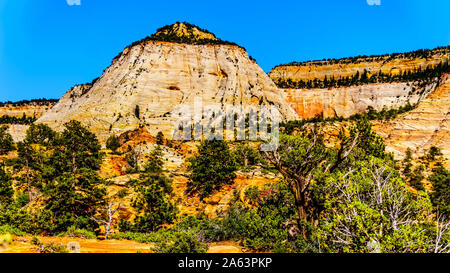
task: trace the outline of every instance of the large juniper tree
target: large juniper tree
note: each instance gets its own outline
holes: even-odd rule
[[[190,181],[188,185],[188,193],[198,192],[203,199],[224,184],[231,184],[236,176],[234,172],[236,171],[237,167],[235,160],[229,150],[228,144],[222,140],[207,140],[202,142],[198,148],[199,150],[199,155],[189,159],[190,163],[189,169],[191,173],[189,177]]]

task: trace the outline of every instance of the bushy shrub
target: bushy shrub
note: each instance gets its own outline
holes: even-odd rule
[[[192,232],[176,232],[170,237],[163,240],[157,242],[157,245],[154,250],[160,253],[205,253],[208,249],[207,244],[200,242],[196,234]]]
[[[1,225],[0,228],[0,234],[10,234],[16,236],[22,236],[26,234],[26,233],[22,231],[17,228],[10,225]]]
[[[84,229],[80,229],[73,226],[70,226],[67,231],[59,234],[59,236],[71,237],[75,238],[90,239],[96,239],[97,237],[94,232]]]
[[[117,136],[113,135],[108,138],[106,143],[106,147],[114,152],[121,146],[119,140]]]

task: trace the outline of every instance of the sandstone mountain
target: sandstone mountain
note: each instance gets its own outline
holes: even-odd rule
[[[223,107],[230,105],[237,108],[249,105],[277,105],[284,119],[297,119],[297,115],[283,99],[279,89],[255,61],[250,59],[245,49],[231,43],[220,40],[210,33],[186,23],[176,23],[176,24],[162,28],[155,34],[131,45],[122,52],[104,72],[102,76],[90,84],[76,86],[67,92],[54,107],[41,117],[37,122],[44,123],[58,130],[68,121],[74,119],[80,121],[96,134],[102,140],[113,134],[145,126],[151,134],[155,135],[159,131],[170,137],[177,119],[169,114],[176,109],[193,109],[195,99],[200,98],[204,105],[214,104]]]

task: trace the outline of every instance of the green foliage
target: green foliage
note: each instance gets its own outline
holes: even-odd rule
[[[446,169],[441,165],[439,165],[432,170],[432,174],[428,178],[428,180],[431,181],[433,187],[433,191],[431,194],[431,199],[434,205],[440,213],[449,216],[450,214],[450,171]]]
[[[140,110],[139,105],[136,105],[135,107],[135,111],[134,112],[137,119],[140,119]]]
[[[52,145],[54,140],[56,137],[56,132],[51,129],[48,125],[42,124],[38,123],[40,124],[31,124],[29,128],[27,129],[26,133],[25,142],[29,144],[38,144],[46,146]]]
[[[129,183],[134,189],[137,195],[132,202],[132,206],[136,211],[138,215],[133,223],[123,220],[119,221],[119,227],[120,231],[145,232],[151,232],[157,230],[166,224],[171,224],[175,220],[178,209],[172,202],[170,198],[172,191],[171,180],[161,173],[161,169],[156,170],[155,166],[147,168],[148,172],[141,175],[139,180],[131,181]],[[161,168],[161,166],[156,167]]]
[[[99,169],[102,157],[103,156],[100,152],[100,146],[97,137],[92,133],[82,126],[80,122],[72,120],[64,124],[65,128],[61,134],[57,141],[59,145],[58,146],[54,153],[54,159],[62,164],[55,164],[59,171],[63,172],[67,171],[74,172],[80,168],[86,168],[95,170]]]
[[[0,165],[0,206],[3,205],[10,204],[13,200],[14,191],[12,187],[11,177],[4,171],[4,167]]]
[[[318,232],[323,250],[334,252],[368,252],[367,245],[373,241],[377,242],[383,252],[427,252],[430,241],[422,232],[423,228],[422,224],[426,221],[426,212],[430,212],[431,206],[430,202],[425,194],[419,195],[414,195],[407,190],[406,184],[395,170],[382,159],[369,156],[368,160],[355,162],[351,171],[341,170],[332,174],[322,176],[322,191],[325,195],[324,202],[324,207]]]
[[[199,150],[199,155],[189,159],[190,163],[189,169],[191,173],[189,177],[190,179],[188,186],[188,193],[198,192],[200,194],[200,198],[204,198],[219,188],[224,184],[231,184],[236,176],[234,172],[237,168],[236,163],[228,148],[228,144],[222,140],[207,140],[202,142],[198,148]]]
[[[158,242],[155,251],[159,253],[204,253],[208,250],[208,246],[204,243],[200,242],[195,233],[189,232],[177,232],[170,238],[165,239],[167,240],[162,240]]]
[[[112,135],[107,139],[106,143],[106,147],[114,152],[116,152],[116,151],[121,145],[117,136],[116,135]]]
[[[22,124],[26,125],[33,124],[37,119],[35,116],[31,117],[25,115],[25,112],[20,118],[15,116],[4,115],[0,116],[0,124]]]
[[[440,54],[444,55],[450,53],[450,46],[442,46],[431,49],[421,49],[409,52],[401,53],[396,53],[380,55],[372,55],[368,56],[366,55],[361,55],[352,57],[348,57],[336,59],[325,59],[312,61],[298,62],[291,62],[282,66],[302,66],[314,64],[315,65],[345,64],[356,64],[365,62],[388,61],[402,59],[414,59],[418,58],[423,59],[430,59],[434,55]]]
[[[10,151],[14,150],[14,144],[12,136],[9,134],[8,130],[8,126],[4,125],[5,126],[0,126],[0,155],[2,155],[6,154]]]
[[[156,144],[159,145],[164,145],[164,134],[160,131],[159,131],[156,136]]]
[[[71,121],[65,124],[65,129],[55,141],[57,145],[50,157],[50,167],[48,177],[50,179],[43,188],[43,193],[46,198],[45,210],[49,212],[46,217],[52,218],[52,224],[51,232],[64,232],[70,226],[92,230],[98,228],[97,223],[92,219],[98,209],[104,204],[106,192],[103,180],[101,180],[96,171],[99,167],[101,161],[102,155],[99,151],[100,147],[96,136],[85,128],[77,121]]]
[[[0,102],[0,107],[10,106],[14,107],[27,106],[31,105],[44,106],[49,106],[59,101],[57,100],[59,99],[50,99],[40,98],[42,99],[24,100],[14,102],[10,101],[4,102]]]
[[[357,146],[360,150],[359,156],[374,156],[380,158],[386,157],[385,150],[385,145],[383,139],[376,134],[376,133],[372,131],[372,125],[367,119],[363,119],[356,122],[355,126],[350,129],[350,137],[348,138],[341,134],[341,147],[348,145],[357,138]]]
[[[286,183],[279,183],[274,185],[265,187],[257,192],[258,198],[253,197],[254,207],[247,207],[240,203],[232,203],[228,212],[216,226],[215,234],[216,238],[225,239],[235,239],[242,240],[242,244],[246,247],[256,250],[273,250],[285,252],[296,251],[296,240],[295,235],[289,236],[290,223],[297,218],[297,211],[292,193]],[[301,251],[308,251],[304,249]],[[247,198],[251,197],[247,195]]]
[[[412,151],[408,146],[403,162],[404,164],[403,173],[407,178],[410,174],[411,175],[412,170],[412,166],[413,166],[411,162],[412,160]]]
[[[261,158],[259,152],[255,149],[247,145],[239,144],[238,144],[236,148],[233,152],[233,156],[235,159],[236,163],[240,166],[245,169],[249,166],[252,166],[258,164]]]
[[[416,107],[416,105],[412,105],[408,102],[407,104],[396,109],[390,109],[388,110],[384,108],[380,111],[376,111],[370,106],[367,108],[366,113],[361,113],[354,114],[346,118],[342,117],[333,117],[323,118],[320,114],[313,118],[283,122],[280,124],[280,128],[283,128],[285,134],[292,134],[296,130],[301,131],[306,124],[327,123],[339,122],[346,121],[353,121],[355,122],[363,120],[391,120],[399,115],[410,111]]]
[[[161,173],[163,169],[163,165],[164,163],[162,158],[163,156],[162,148],[158,145],[151,153],[149,156],[148,161],[145,167],[145,171],[147,172],[154,173]]]
[[[431,146],[426,156],[429,161],[434,161],[438,160],[438,158],[443,156],[443,155],[441,151],[438,147],[434,146]]]
[[[97,237],[94,232],[84,229],[80,229],[73,226],[72,226],[68,228],[67,231],[61,233],[57,236],[63,236],[75,238],[90,239],[96,239]]]
[[[411,186],[418,190],[424,191],[425,189],[422,182],[425,177],[424,175],[425,167],[424,165],[418,165],[414,170],[414,171],[407,176],[407,181],[409,184]]]
[[[48,183],[44,189],[44,195],[47,196],[45,209],[49,211],[53,221],[52,232],[64,232],[68,227],[73,226],[80,228],[84,228],[92,230],[98,228],[97,223],[92,219],[96,213],[97,209],[104,204],[105,200],[106,191],[102,184],[103,182],[95,171],[86,168],[82,168],[74,175],[67,173],[60,176]]]
[[[61,244],[51,243],[53,242],[46,244],[42,244],[39,242],[40,249],[40,253],[68,253],[68,251],[66,247]]]
[[[10,234],[14,236],[22,236],[26,234],[26,233],[22,231],[15,227],[8,225],[0,225],[0,234]]]
[[[304,80],[294,81],[291,79],[285,79],[279,78],[273,79],[276,85],[281,88],[308,88],[306,89],[315,88],[333,88],[344,87],[374,83],[410,82],[420,82],[419,86],[430,82],[435,79],[439,78],[442,74],[450,72],[450,67],[447,60],[446,62],[442,62],[434,66],[430,65],[423,69],[420,67],[411,71],[412,70],[405,71],[395,75],[380,71],[369,76],[366,70],[361,75],[358,70],[354,75],[337,78],[329,78],[309,80]]]

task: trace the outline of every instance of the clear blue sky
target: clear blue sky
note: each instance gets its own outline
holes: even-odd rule
[[[214,32],[219,38],[235,42],[245,47],[266,72],[276,65],[293,61],[399,52],[450,45],[450,0],[381,0],[381,5],[368,5],[366,0],[328,0],[258,1],[230,0],[216,1],[96,0],[81,0],[81,5],[68,5],[66,0],[0,0],[0,101],[39,98],[58,98],[75,84],[89,82],[100,75],[122,49],[131,43],[153,33],[159,27],[179,21],[187,21]]]

